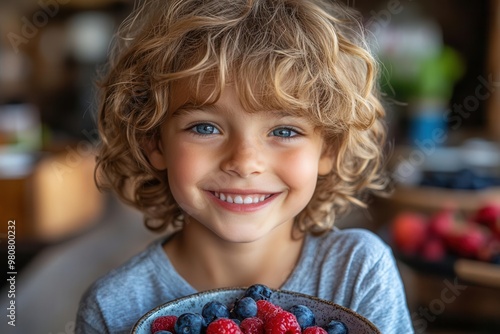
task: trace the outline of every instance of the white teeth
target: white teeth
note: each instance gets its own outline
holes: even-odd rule
[[[221,200],[229,203],[242,204],[249,204],[258,203],[263,201],[270,197],[271,195],[250,196],[240,195],[226,195],[222,193],[216,192],[213,194]]]

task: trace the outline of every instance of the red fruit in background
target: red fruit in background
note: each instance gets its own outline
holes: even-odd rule
[[[490,238],[486,230],[483,229],[478,225],[474,223],[467,223],[469,224],[464,224],[452,232],[452,233],[447,239],[448,244],[450,248],[456,253],[461,256],[472,258],[477,258],[479,254],[480,249],[482,249]]]
[[[500,203],[488,203],[480,208],[476,213],[473,219],[476,222],[487,226],[490,227],[500,220]]]
[[[500,240],[500,202],[492,202],[482,206],[475,214],[472,218],[473,221],[488,227],[496,238]]]
[[[405,212],[396,216],[392,224],[392,237],[396,247],[401,251],[407,254],[411,255],[416,253],[427,237],[428,225],[425,216],[417,213],[409,212]]]
[[[420,255],[427,261],[437,262],[441,261],[445,258],[446,252],[446,247],[442,239],[434,237],[426,240],[422,246]]]
[[[455,223],[458,219],[454,210],[443,210],[438,212],[431,217],[429,221],[429,231],[436,236],[442,238],[446,238],[452,231],[454,229]]]
[[[497,240],[493,238],[491,238],[479,249],[477,258],[482,261],[489,262],[493,261],[494,257],[500,254],[500,240]]]
[[[500,240],[500,219],[497,219],[495,223],[491,225],[490,224],[490,229],[495,237],[498,239],[496,240]]]

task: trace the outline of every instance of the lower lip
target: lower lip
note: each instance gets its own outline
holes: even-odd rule
[[[231,203],[221,200],[212,193],[208,192],[209,195],[214,202],[223,208],[229,211],[242,213],[253,212],[257,211],[265,207],[271,203],[277,196],[277,194],[273,194],[262,202],[255,203],[249,204],[243,204]]]

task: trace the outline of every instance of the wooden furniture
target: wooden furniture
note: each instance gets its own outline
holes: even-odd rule
[[[488,114],[487,114],[489,133],[493,139],[500,141],[500,84],[498,84],[500,81],[500,0],[491,0],[491,17],[490,34],[489,38],[490,42],[489,47],[489,66],[488,73],[490,73],[493,79],[497,84],[494,88],[492,95],[488,101]]]
[[[103,212],[105,203],[103,194],[98,191],[93,181],[94,161],[94,156],[90,154],[79,156],[77,160],[71,160],[68,152],[73,153],[77,151],[62,151],[48,154],[37,162],[31,173],[21,177],[11,178],[0,178],[0,221],[2,225],[1,233],[6,234],[7,220],[16,219],[16,241],[20,242],[27,241],[49,243],[73,236],[92,225],[98,216]]]
[[[32,231],[31,230],[33,218],[31,209],[32,205],[30,193],[32,193],[32,178],[30,174],[24,177],[6,178],[0,178],[0,222],[1,226],[0,231],[0,237],[3,239],[7,237],[7,222],[10,220],[16,220],[16,241],[20,238],[25,238],[31,236]]]

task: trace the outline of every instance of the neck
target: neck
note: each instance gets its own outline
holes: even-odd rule
[[[225,287],[243,287],[258,283],[267,285],[272,288],[280,288],[292,272],[299,259],[303,242],[303,234],[298,239],[292,236],[292,230],[293,222],[282,224],[264,237],[255,241],[242,243],[225,241],[197,221],[188,224],[164,246],[164,248],[177,272],[191,285],[199,291]]]

